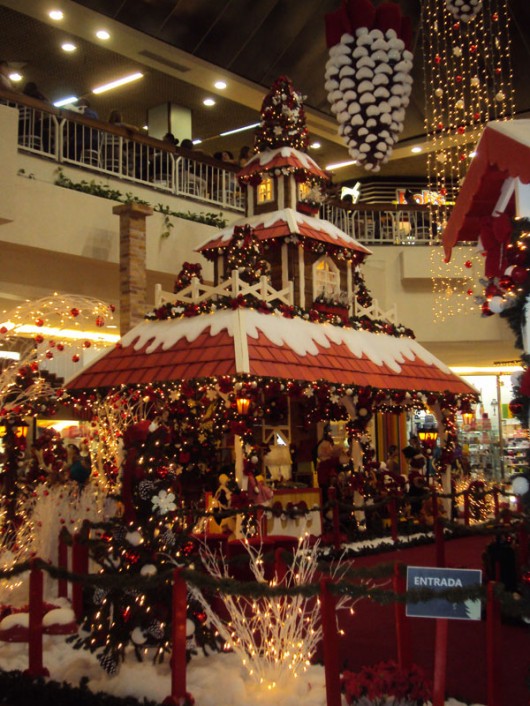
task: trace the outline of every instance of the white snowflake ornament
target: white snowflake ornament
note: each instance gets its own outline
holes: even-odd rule
[[[175,498],[174,494],[165,490],[161,490],[157,495],[152,497],[153,510],[158,512],[163,515],[176,510]]]

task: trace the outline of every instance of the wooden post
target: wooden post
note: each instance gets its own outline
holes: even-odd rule
[[[433,692],[433,706],[444,706],[445,702],[446,675],[447,659],[448,621],[444,618],[436,618],[435,649],[434,679]]]
[[[42,570],[36,568],[35,560],[33,560],[30,572],[29,589],[29,636],[28,643],[29,663],[28,668],[25,673],[32,677],[49,676],[49,671],[43,666],[43,627],[42,623],[44,611],[43,600],[43,575]]]
[[[328,577],[323,577],[320,582],[321,617],[322,621],[324,662],[326,693],[326,706],[341,706],[340,671],[339,662],[338,633],[336,619],[336,598],[329,590],[329,585],[332,580]]]
[[[436,557],[436,566],[440,568],[445,567],[446,563],[445,556],[445,552],[444,531],[442,522],[438,519],[434,526],[435,541]]]
[[[500,646],[499,641],[501,622],[499,605],[494,593],[496,582],[490,581],[487,586],[486,628],[487,676],[487,706],[501,706],[502,702],[500,695],[501,675]]]
[[[406,609],[405,604],[400,601],[395,601],[394,608],[396,627],[397,659],[400,669],[406,669],[412,662],[412,644],[410,623],[406,616]],[[405,593],[406,589],[406,581],[400,570],[399,564],[396,561],[394,565],[393,587],[396,594],[401,595]]]
[[[88,574],[88,545],[80,541],[80,534],[75,534],[72,547],[72,572],[79,575],[84,575]],[[84,586],[82,581],[74,581],[72,589],[72,606],[77,622],[81,621],[84,613],[83,602],[83,590]]]
[[[396,498],[391,498],[389,505],[389,510],[391,526],[391,537],[393,542],[398,542],[398,521],[397,502]]]
[[[68,547],[61,532],[58,541],[58,567],[64,570],[68,570]],[[58,597],[67,598],[68,594],[68,589],[67,580],[63,578],[58,578]]]
[[[187,609],[187,589],[185,580],[181,577],[181,569],[175,568],[173,575],[172,612],[172,645],[171,668],[171,695],[166,698],[163,703],[168,706],[181,706],[186,703],[192,702],[191,696],[186,691],[186,631]]]

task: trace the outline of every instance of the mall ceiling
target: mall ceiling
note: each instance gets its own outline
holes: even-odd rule
[[[191,108],[193,119],[193,138],[204,138],[203,148],[210,153],[226,148],[236,152],[241,145],[253,142],[249,132],[226,138],[216,137],[222,132],[257,121],[262,97],[278,75],[287,74],[306,98],[309,129],[322,146],[316,157],[322,165],[350,159],[336,132],[336,123],[329,110],[323,77],[327,54],[324,15],[340,6],[337,0],[112,0],[32,0],[7,0],[0,3],[0,20],[3,30],[3,58],[21,69],[25,80],[33,80],[52,101],[69,94],[89,96],[92,87],[129,72],[143,70],[145,79],[117,91],[90,98],[103,120],[114,107],[123,111],[125,121],[143,126],[148,108],[169,101]],[[382,169],[381,176],[420,176],[426,174],[425,156],[410,156],[410,147],[424,135],[424,106],[420,0],[398,0],[403,13],[413,19],[414,85],[400,145],[393,160]],[[510,12],[517,115],[530,111],[530,93],[524,67],[530,63],[530,2],[526,0],[507,0]],[[96,41],[93,30],[99,25],[111,30],[111,40],[105,43]],[[78,50],[67,57],[60,48],[62,40],[75,37]],[[53,5],[65,11],[62,23],[52,23],[47,14]],[[227,78],[228,88],[225,92],[212,91],[214,79]],[[340,173],[340,178],[355,178],[366,173],[355,168]],[[213,95],[218,103],[209,110],[201,103],[206,95]],[[190,135],[176,135],[181,139]]]

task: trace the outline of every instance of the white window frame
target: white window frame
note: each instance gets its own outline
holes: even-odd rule
[[[325,255],[317,260],[313,266],[313,284],[314,300],[322,296],[327,299],[339,300],[341,295],[340,278],[340,270],[333,260],[329,256]],[[319,267],[323,262],[327,266],[323,268]]]

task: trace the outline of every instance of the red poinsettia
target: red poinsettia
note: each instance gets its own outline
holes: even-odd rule
[[[342,685],[348,704],[355,705],[362,699],[369,699],[374,706],[382,706],[387,703],[387,697],[392,697],[398,702],[406,702],[419,706],[431,698],[431,686],[420,667],[413,665],[407,668],[400,668],[394,661],[387,661],[368,667],[364,667],[358,672],[345,671],[342,680]]]

